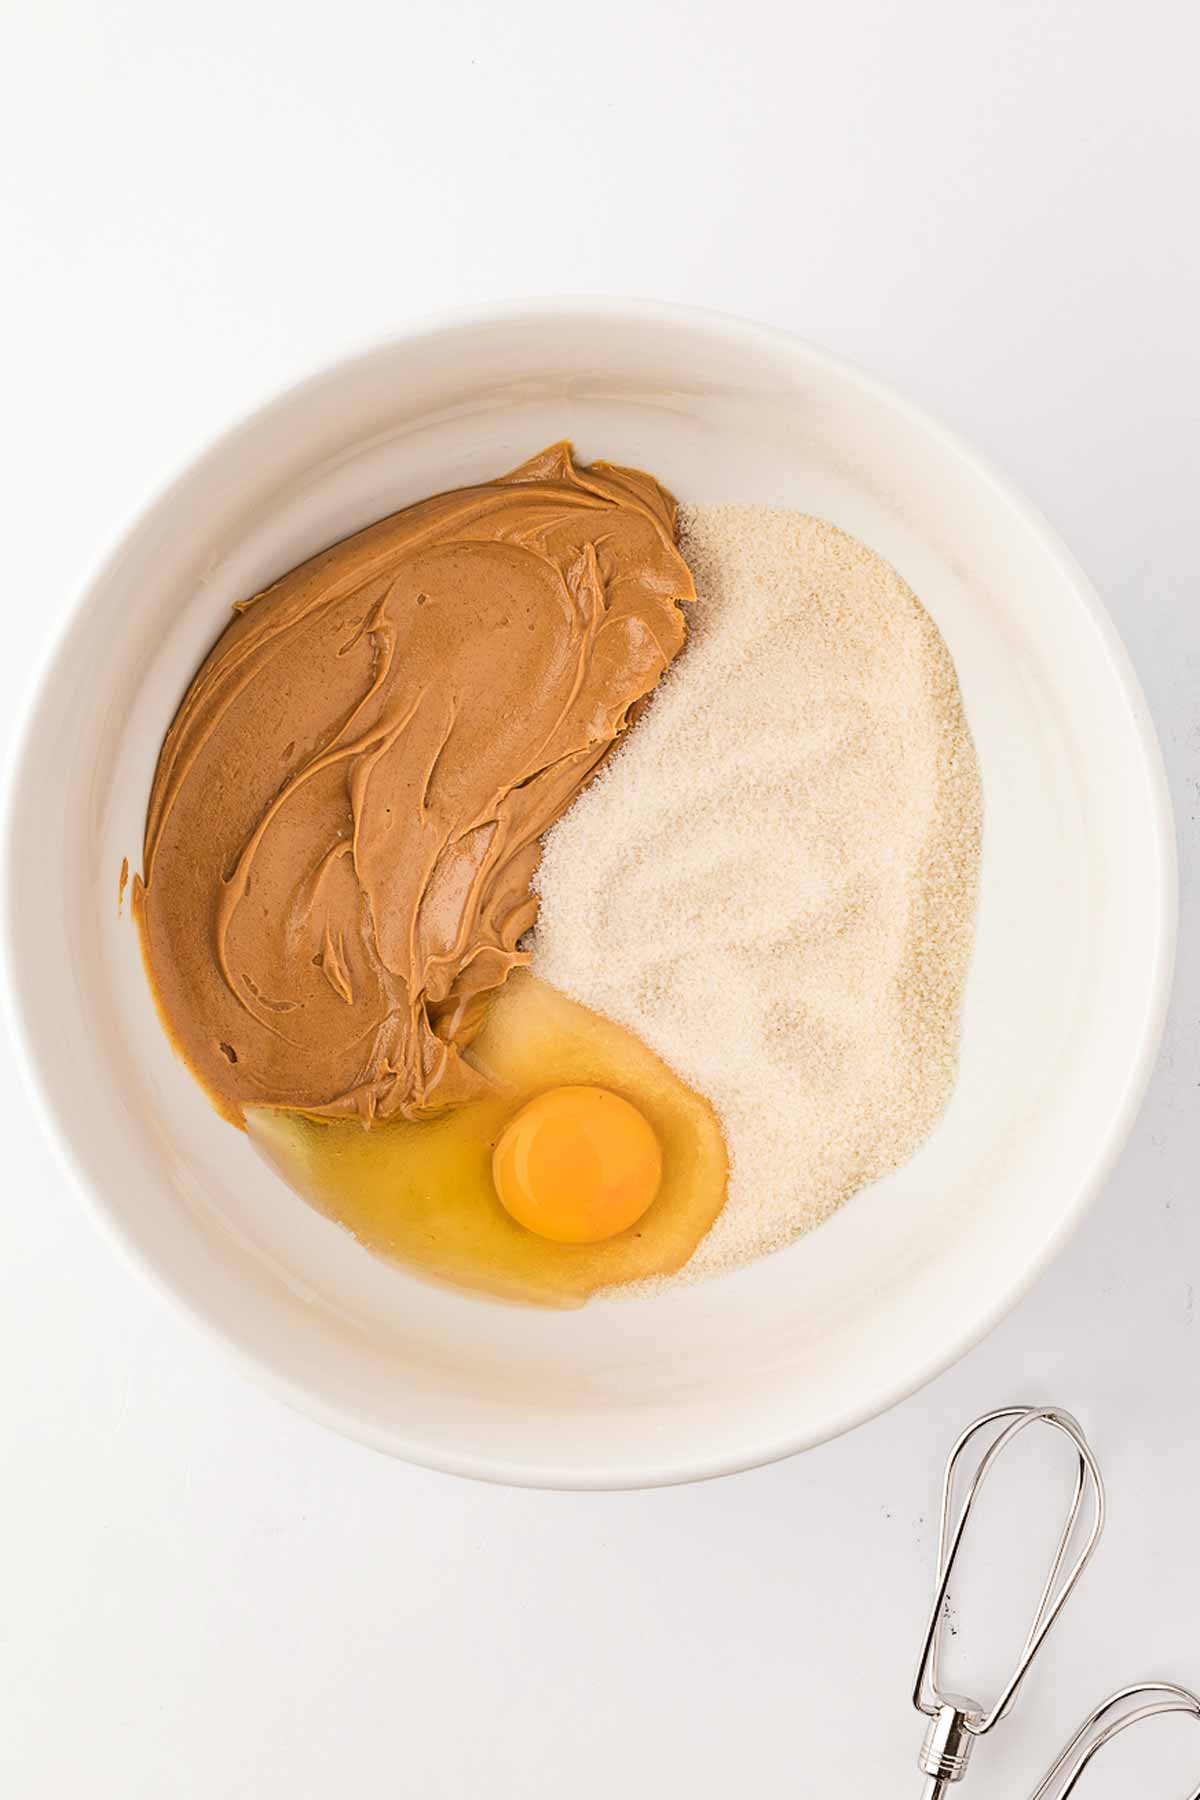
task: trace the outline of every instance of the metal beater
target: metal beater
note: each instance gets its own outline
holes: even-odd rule
[[[1095,1457],[1076,1420],[1056,1408],[1009,1407],[984,1415],[962,1433],[948,1458],[942,1490],[936,1585],[913,1688],[913,1704],[930,1719],[918,1764],[928,1779],[922,1800],[938,1800],[965,1775],[976,1740],[987,1735],[1008,1713],[1036,1656],[1089,1561],[1103,1529],[1105,1510],[1103,1482]],[[1032,1623],[1011,1677],[991,1706],[943,1690],[940,1679],[945,1604],[953,1573],[979,1492],[1003,1452],[1023,1431],[1039,1423],[1066,1435],[1077,1452],[1077,1471],[1072,1498]],[[954,1510],[955,1492],[964,1454],[984,1434],[1001,1426],[981,1457],[958,1511]],[[1073,1545],[1081,1544],[1072,1561]]]
[[[1143,1683],[1120,1690],[1094,1710],[1064,1748],[1030,1800],[1070,1800],[1093,1758],[1110,1742],[1130,1727],[1150,1718],[1171,1713],[1185,1713],[1200,1720],[1200,1698],[1186,1689],[1167,1683]],[[1188,1800],[1200,1800],[1200,1784],[1190,1791]]]
[[[942,1490],[936,1583],[913,1689],[913,1705],[930,1720],[918,1762],[927,1779],[921,1800],[941,1800],[965,1774],[976,1740],[987,1735],[1010,1711],[1033,1662],[1093,1554],[1104,1526],[1105,1498],[1102,1478],[1094,1455],[1076,1419],[1059,1408],[1025,1407],[1000,1408],[979,1418],[960,1435],[948,1458]],[[940,1669],[947,1596],[972,1512],[983,1484],[1001,1455],[1021,1433],[1038,1423],[1064,1434],[1076,1451],[1077,1465],[1072,1497],[1032,1622],[1011,1677],[990,1706],[943,1690]],[[1095,1756],[1125,1730],[1150,1718],[1169,1713],[1185,1713],[1200,1719],[1200,1697],[1170,1683],[1143,1683],[1117,1691],[1091,1713],[1061,1751],[1033,1795],[1031,1800],[1070,1800]],[[988,1433],[992,1434],[956,1511],[955,1494],[965,1453]],[[1187,1798],[1200,1800],[1200,1785]]]

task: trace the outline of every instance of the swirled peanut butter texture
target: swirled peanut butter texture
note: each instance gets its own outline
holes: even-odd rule
[[[648,474],[601,463],[585,468],[559,443],[501,478],[422,501],[325,550],[243,603],[194,678],[163,743],[148,809],[142,871],[133,897],[150,981],[172,1040],[224,1116],[240,1124],[244,1105],[266,1103],[326,1116],[415,1117],[480,1096],[486,1082],[464,1053],[483,1021],[489,996],[525,958],[518,942],[537,914],[531,887],[543,835],[586,783],[680,647],[693,582],[676,547],[674,499]]]

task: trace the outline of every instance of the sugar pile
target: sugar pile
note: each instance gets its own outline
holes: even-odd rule
[[[708,505],[681,511],[682,546],[698,586],[688,646],[626,742],[548,836],[537,884],[542,903],[532,954],[537,975],[634,1031],[718,1110],[731,1158],[727,1205],[677,1281],[714,1274],[784,1245],[914,1152],[944,1110],[956,1076],[959,1007],[973,935],[982,814],[978,768],[950,656],[933,622],[891,566],[833,526],[792,511]]]

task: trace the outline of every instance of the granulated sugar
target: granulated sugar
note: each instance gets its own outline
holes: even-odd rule
[[[682,510],[682,546],[697,581],[689,644],[624,744],[548,837],[537,885],[542,899],[532,966],[543,979],[636,1032],[718,1110],[731,1159],[727,1206],[676,1282],[714,1274],[786,1244],[913,1153],[940,1116],[955,1081],[960,1001],[972,940],[980,844],[980,778],[952,663],[935,625],[891,566],[833,526],[793,512],[757,507],[707,506]]]

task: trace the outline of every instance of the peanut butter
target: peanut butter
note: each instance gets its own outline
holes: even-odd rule
[[[240,1124],[245,1103],[275,1104],[325,1116],[414,1117],[479,1096],[487,1084],[462,1053],[482,1023],[489,996],[525,958],[518,941],[537,915],[531,884],[544,834],[591,776],[684,641],[682,602],[695,594],[675,541],[675,500],[646,473],[601,463],[584,468],[558,443],[504,477],[422,501],[325,550],[239,606],[188,690],[159,754],[133,902],[151,984],[171,1038],[222,1114]]]

